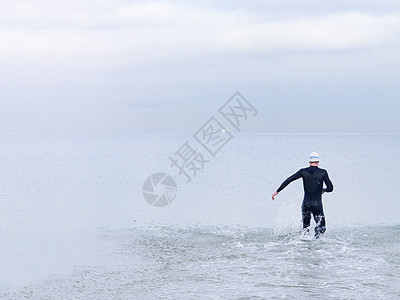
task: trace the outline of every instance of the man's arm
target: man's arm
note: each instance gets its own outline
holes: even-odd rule
[[[272,198],[273,201],[275,197],[275,196],[288,185],[293,181],[297,180],[297,179],[301,178],[301,170],[300,170],[294,174],[286,179],[280,186],[277,190],[277,191],[273,193]]]
[[[332,192],[333,190],[333,185],[329,177],[327,171],[326,174],[324,177],[324,181],[326,185],[326,188],[322,190],[325,192]]]

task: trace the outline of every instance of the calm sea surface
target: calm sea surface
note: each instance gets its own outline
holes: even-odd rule
[[[400,204],[398,175],[400,168],[400,135],[286,135],[238,134],[213,157],[188,135],[89,134],[15,134],[0,134],[0,242],[0,299],[295,299],[400,299]],[[334,185],[334,192],[323,196],[328,231],[320,240],[300,236],[302,189],[301,181],[294,182],[278,195],[274,203],[270,197],[284,179],[307,165],[307,155],[314,150],[320,153],[321,167],[327,170]],[[148,175],[163,171],[176,180],[177,192],[174,201],[164,207],[154,207],[145,201],[142,194],[143,184]],[[170,159],[187,140],[207,160],[191,182],[173,166]]]

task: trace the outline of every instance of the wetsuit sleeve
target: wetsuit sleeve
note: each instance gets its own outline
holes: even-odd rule
[[[324,181],[326,185],[325,193],[326,192],[332,192],[333,190],[333,185],[329,177],[327,171],[324,178]]]
[[[286,179],[280,186],[277,190],[278,193],[282,190],[293,181],[297,180],[297,179],[301,178],[301,170],[300,170],[294,174]]]

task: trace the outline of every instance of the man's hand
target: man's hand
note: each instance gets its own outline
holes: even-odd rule
[[[322,191],[321,195],[322,194],[323,195],[325,193],[326,189],[327,188],[323,188]]]
[[[279,195],[278,194],[278,193],[279,192],[275,191],[272,196],[272,200],[274,200],[275,196]]]

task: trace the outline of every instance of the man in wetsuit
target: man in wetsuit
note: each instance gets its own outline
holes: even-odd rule
[[[318,168],[319,162],[319,158],[318,153],[312,152],[309,159],[310,167],[301,169],[297,172],[285,180],[272,196],[272,201],[289,183],[300,178],[303,178],[304,196],[302,208],[303,233],[308,233],[312,214],[317,225],[315,228],[315,237],[317,238],[326,231],[325,220],[322,203],[322,194],[325,192],[333,192],[333,185],[326,170]],[[323,188],[323,181],[326,185],[326,188]]]

